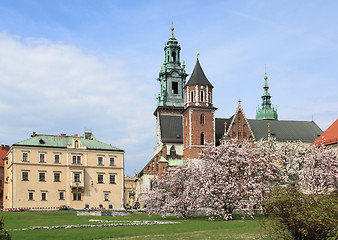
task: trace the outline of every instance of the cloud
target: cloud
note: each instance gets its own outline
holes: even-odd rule
[[[141,158],[149,152],[149,159],[153,151],[141,146],[153,140],[154,124],[154,118],[152,114],[154,101],[151,93],[155,91],[152,85],[148,85],[133,75],[133,71],[127,63],[115,58],[106,59],[82,53],[81,49],[74,46],[50,41],[46,39],[23,38],[3,32],[0,35],[0,95],[0,109],[3,114],[0,125],[1,139],[2,143],[12,144],[27,138],[33,130],[39,133],[52,134],[66,133],[69,135],[77,133],[81,134],[85,128],[91,128],[95,136],[100,140],[126,150],[126,166],[131,165],[135,162],[147,162]],[[141,149],[141,152],[133,152],[133,149]],[[127,159],[129,154],[133,155],[133,159]],[[133,170],[135,166],[129,166]]]

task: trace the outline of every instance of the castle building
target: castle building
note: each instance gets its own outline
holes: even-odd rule
[[[82,137],[77,134],[73,136],[59,135],[42,135],[34,133],[30,138],[12,145],[8,152],[4,167],[5,171],[4,196],[4,208],[55,208],[65,205],[75,209],[92,208],[121,209],[123,206],[123,194],[124,180],[123,176],[124,162],[124,151],[111,145],[100,142],[90,132],[86,132]]]
[[[180,47],[174,35],[172,27],[172,33],[164,49],[165,53],[165,59],[159,74],[160,88],[160,93],[157,99],[157,107],[154,113],[156,118],[157,142],[153,157],[139,173],[136,180],[137,186],[137,200],[142,202],[142,194],[152,187],[152,179],[167,170],[182,164],[187,159],[196,160],[207,142],[217,146],[230,139],[236,139],[240,142],[245,140],[256,141],[264,138],[273,137],[280,143],[299,140],[306,144],[310,144],[323,132],[314,121],[294,121],[278,120],[277,108],[272,106],[268,83],[268,78],[265,72],[261,107],[256,110],[256,119],[248,119],[245,114],[240,101],[234,114],[228,118],[216,118],[214,113],[217,109],[213,104],[213,86],[207,78],[202,68],[198,57],[193,71],[187,83],[185,82],[188,75],[185,71],[185,64],[181,65],[180,60]]]

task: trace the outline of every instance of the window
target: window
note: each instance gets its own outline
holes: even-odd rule
[[[45,172],[40,172],[39,175],[39,181],[46,181],[45,176]]]
[[[204,145],[204,133],[201,133],[201,145]]]
[[[191,94],[191,98],[190,101],[193,102],[194,100],[194,95],[193,91],[189,94]]]
[[[109,204],[109,209],[113,209],[113,205],[111,204]]]
[[[204,114],[201,114],[200,119],[200,124],[204,125],[205,123],[205,118]]]
[[[209,103],[213,103],[212,102],[211,92],[210,91],[208,96],[209,98]]]
[[[116,175],[114,174],[110,174],[110,182],[111,184],[115,184],[116,182]]]
[[[204,91],[202,91],[200,92],[201,102],[205,101],[204,100]]]
[[[100,156],[98,158],[98,165],[103,165],[103,158],[104,157]]]
[[[103,205],[101,204],[99,204],[99,208],[103,208]]]
[[[45,154],[40,154],[40,160],[41,164],[43,162],[45,162]]]
[[[110,166],[115,166],[115,158],[114,157],[110,157]]]
[[[81,164],[81,156],[73,156],[73,164]]]
[[[80,173],[74,173],[74,182],[80,182]]]
[[[109,201],[109,193],[104,193],[104,201]]]
[[[29,192],[28,196],[28,200],[34,200],[34,192]]]
[[[54,162],[56,163],[60,163],[60,155],[56,154],[54,157]]]
[[[42,192],[41,195],[41,199],[42,201],[46,201],[47,199],[47,193],[46,192]]]
[[[76,201],[81,201],[81,193],[75,192],[73,194],[73,200]]]
[[[56,173],[55,171],[54,176],[54,182],[60,182],[60,173]]]
[[[103,175],[102,174],[98,174],[98,183],[103,183]]]
[[[24,181],[28,181],[28,172],[26,171],[24,172],[22,172],[22,180]]]
[[[61,191],[59,193],[59,200],[64,200],[64,193],[65,192]]]
[[[178,82],[172,82],[172,93],[174,94],[178,94]]]
[[[89,209],[89,204],[85,204],[85,208],[88,209]]]
[[[28,160],[28,153],[23,153],[23,157],[22,161],[27,162]]]
[[[176,156],[176,150],[174,145],[172,145],[172,147],[170,149],[170,155],[172,156]]]

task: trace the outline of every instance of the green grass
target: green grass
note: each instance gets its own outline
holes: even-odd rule
[[[207,217],[203,216],[198,216],[188,220],[184,220],[174,217],[170,217],[163,219],[158,216],[149,217],[144,213],[136,213],[122,217],[104,217],[82,216],[76,216],[76,212],[70,211],[55,211],[53,212],[0,212],[0,217],[4,217],[5,229],[8,230],[13,239],[60,239],[64,240],[69,239],[110,239],[114,238],[127,239],[260,239],[260,229],[259,217],[254,220],[241,220],[239,216],[235,216],[235,220],[229,221],[208,221]],[[16,229],[27,228],[30,226],[46,226],[84,224],[90,224],[89,219],[114,220],[126,220],[133,221],[146,220],[175,221],[182,222],[179,224],[157,225],[145,226],[129,226],[107,227],[92,228],[70,229],[37,230],[15,231],[10,231],[10,229]]]

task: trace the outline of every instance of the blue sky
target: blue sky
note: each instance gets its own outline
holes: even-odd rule
[[[151,159],[156,142],[155,121],[153,113],[156,107],[156,96],[159,92],[158,74],[164,58],[163,46],[170,36],[171,21],[175,24],[175,36],[182,48],[181,59],[185,60],[187,73],[191,73],[196,60],[196,53],[200,53],[200,61],[206,75],[214,87],[214,104],[217,108],[216,117],[229,117],[235,112],[239,98],[247,118],[255,118],[256,107],[260,104],[263,91],[265,64],[267,71],[272,101],[278,108],[279,120],[313,120],[324,130],[337,119],[338,61],[338,1],[148,1],[95,1],[65,0],[51,1],[15,0],[0,2],[0,109],[2,116],[0,123],[0,143],[9,145],[28,138],[33,131],[43,134],[82,134],[85,129],[91,129],[97,139],[125,149],[125,173],[131,175],[140,170]]]

